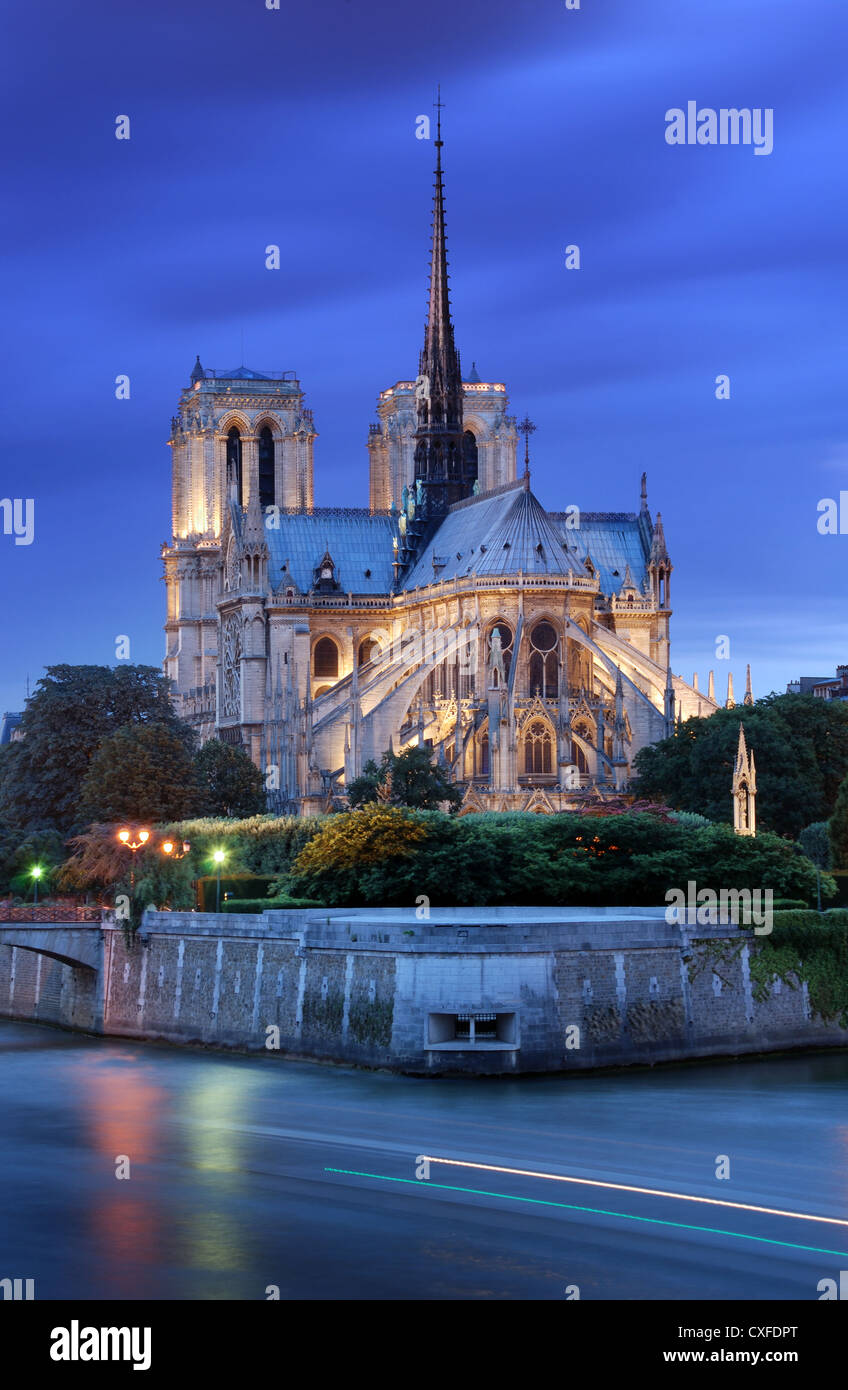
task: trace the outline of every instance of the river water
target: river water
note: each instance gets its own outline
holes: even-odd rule
[[[36,1297],[94,1299],[561,1299],[765,1299],[818,1299],[818,1282],[848,1269],[848,1052],[794,1055],[562,1077],[427,1080],[288,1061],[95,1038],[0,1019],[0,1278],[34,1278]]]

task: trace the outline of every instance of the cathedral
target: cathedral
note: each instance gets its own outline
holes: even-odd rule
[[[428,313],[417,373],[380,392],[369,435],[370,493],[368,508],[315,507],[313,489],[315,424],[295,374],[205,370],[198,358],[172,421],[173,537],[162,549],[167,594],[166,669],[178,711],[204,739],[214,736],[244,746],[265,777],[270,811],[305,815],[344,806],[345,786],[384,751],[426,745],[450,777],[465,787],[461,812],[516,809],[553,813],[624,794],[637,750],[670,734],[676,720],[718,709],[711,682],[708,694],[670,673],[671,563],[660,514],[651,517],[643,473],[639,511],[586,512],[570,497],[546,508],[530,486],[530,419],[515,424],[504,384],[462,372],[449,303],[441,133],[437,132]]]

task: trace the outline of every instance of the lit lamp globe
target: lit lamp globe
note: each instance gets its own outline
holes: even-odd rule
[[[221,866],[225,859],[225,850],[218,849],[213,852],[213,860],[216,865],[217,869],[216,902],[216,913],[220,911],[220,892]]]

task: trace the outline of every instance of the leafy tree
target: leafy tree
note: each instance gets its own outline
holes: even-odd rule
[[[64,857],[64,848],[62,838],[56,831],[49,829],[22,831],[6,822],[0,820],[0,894],[12,893],[17,896],[29,896],[33,893],[32,867],[39,864],[43,871],[39,883],[39,896],[46,894],[52,885],[55,874]]]
[[[398,754],[389,750],[384,753],[379,766],[372,760],[366,764],[361,776],[349,784],[347,792],[350,805],[354,808],[378,801],[391,805],[422,809],[436,809],[447,802],[452,809],[458,808],[463,796],[462,788],[451,782],[441,767],[433,762],[432,749],[414,745]]]
[[[194,763],[200,790],[198,810],[203,815],[241,818],[263,813],[266,809],[265,789],[261,773],[243,747],[225,743],[218,739],[211,739],[195,754]]]
[[[715,822],[732,820],[731,786],[740,722],[744,727],[747,746],[755,752],[758,786],[757,818],[760,826],[794,838],[811,821],[826,819],[833,809],[839,783],[848,773],[848,707],[839,702],[820,701],[811,696],[773,695],[752,705],[719,711],[707,718],[690,718],[672,737],[640,751],[636,758],[637,779],[633,788],[638,796],[666,801],[677,810],[699,812]]]
[[[144,725],[153,722],[170,727],[188,748],[193,740],[190,728],[177,718],[172,706],[167,681],[154,667],[122,665],[116,667],[56,665],[48,667],[28,702],[21,723],[22,738],[3,749],[0,761],[0,817],[23,829],[53,828],[63,833],[83,825],[78,805],[82,784],[100,742],[126,724]]]
[[[821,871],[830,868],[832,854],[827,821],[821,821],[810,824],[801,831],[798,838],[799,843],[804,854],[815,865],[817,873],[817,900],[818,910],[821,911]]]
[[[170,725],[162,723],[127,724],[102,741],[90,764],[82,784],[78,813],[84,820],[118,822],[124,820],[149,824],[186,815],[195,807],[199,794],[194,763],[183,736]]]
[[[794,844],[766,831],[756,837],[741,837],[725,825],[689,826],[649,814],[536,816],[522,813],[452,816],[436,811],[416,811],[373,804],[362,810],[327,818],[278,888],[335,905],[413,905],[421,894],[440,905],[662,904],[670,888],[684,889],[691,878],[702,888],[771,888],[777,898],[813,899],[817,872]],[[832,878],[825,877],[822,888],[831,897],[836,890]]]
[[[846,777],[840,787],[828,828],[834,866],[838,868],[848,868],[848,777]]]

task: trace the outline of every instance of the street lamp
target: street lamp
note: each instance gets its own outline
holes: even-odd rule
[[[38,899],[38,883],[43,871],[42,867],[39,865],[34,865],[30,872],[34,882],[34,904],[37,905]]]
[[[213,854],[213,859],[217,867],[216,905],[216,913],[220,912],[220,894],[221,866],[225,859],[225,851],[221,849],[216,849]]]
[[[190,852],[191,846],[189,841],[182,841],[182,853],[178,851],[174,842],[170,840],[167,840],[162,843],[161,848],[164,854],[175,859],[180,859],[186,856]]]
[[[117,834],[117,839],[134,854],[131,862],[131,893],[134,887],[134,855],[141,848],[145,846],[150,837],[150,832],[145,829],[138,829],[136,839],[132,839],[132,833],[129,829],[123,828]]]

